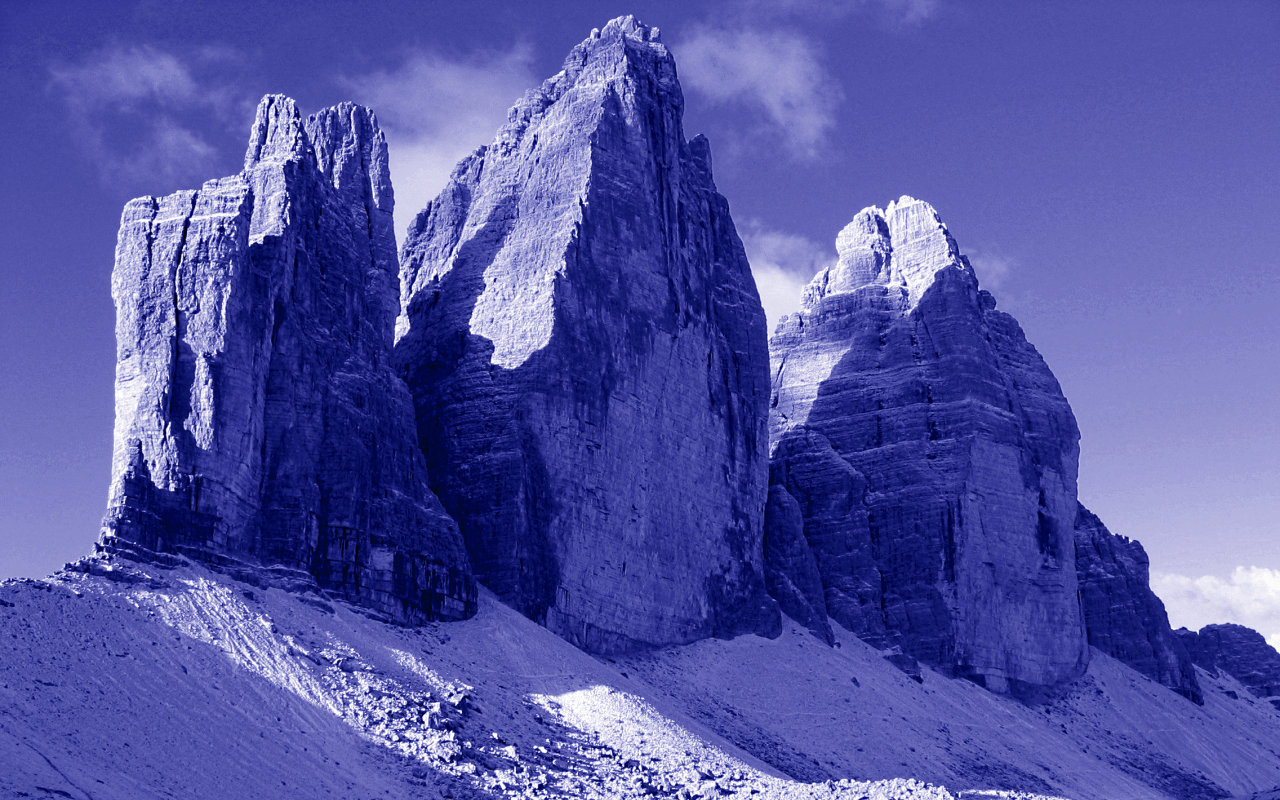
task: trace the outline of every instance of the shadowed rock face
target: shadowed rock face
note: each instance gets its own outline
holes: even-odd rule
[[[933,209],[925,203],[905,197],[885,210],[866,208],[838,235],[839,264],[818,274],[805,290],[802,310],[782,321],[772,340],[771,480],[800,506],[805,538],[818,564],[826,610],[838,623],[878,647],[900,646],[904,653],[997,690],[1030,697],[1081,674],[1089,656],[1077,595],[1074,543],[1078,433],[1074,417],[1052,374],[1012,317],[998,311]]]
[[[1268,699],[1280,711],[1280,652],[1270,646],[1261,634],[1247,627],[1235,624],[1215,624],[1204,627],[1197,633],[1184,628],[1177,629],[1176,635],[1186,647],[1194,663],[1207,670],[1224,671],[1243,683],[1256,697]]]
[[[781,620],[762,578],[761,531],[766,499],[768,366],[765,317],[726,202],[715,190],[706,140],[685,141],[681,127],[683,101],[673,60],[654,30],[625,17],[611,22],[572,51],[562,71],[518,102],[496,140],[459,164],[444,192],[414,219],[402,251],[401,302],[395,357],[413,392],[419,433],[436,493],[460,525],[478,576],[506,602],[581,647],[600,653],[778,628]]]
[[[363,107],[343,103],[303,121],[291,99],[270,95],[259,105],[243,173],[162,198],[145,197],[129,202],[123,213],[113,276],[118,349],[113,477],[102,543],[107,550],[140,555],[167,551],[215,562],[246,560],[310,573],[323,588],[405,622],[463,618],[475,613],[475,587],[458,530],[427,486],[425,465],[414,435],[411,398],[391,364],[397,270],[386,145],[373,115]]]
[[[1111,533],[1096,516],[1080,504],[1075,531],[1075,550],[1081,597],[1089,644],[1199,704],[1203,704],[1203,695],[1187,648],[1172,631],[1164,605],[1149,588],[1149,560],[1140,543]]]

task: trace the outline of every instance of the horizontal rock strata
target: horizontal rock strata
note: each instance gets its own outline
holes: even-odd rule
[[[1186,647],[1194,663],[1207,670],[1225,672],[1243,683],[1254,696],[1267,699],[1280,711],[1280,652],[1270,646],[1262,635],[1253,629],[1237,624],[1216,624],[1203,627],[1197,633],[1182,627],[1175,632],[1178,638]]]
[[[123,213],[112,282],[117,311],[116,425],[113,476],[102,546],[114,552],[184,554],[207,561],[242,560],[308,572],[324,589],[405,622],[467,617],[475,611],[476,592],[459,531],[427,487],[425,464],[414,435],[411,397],[391,362],[397,273],[386,143],[371,112],[347,103],[302,120],[292,100],[270,95],[259,105],[243,173],[162,198],[145,197],[129,202]]]
[[[1173,633],[1164,605],[1149,587],[1149,560],[1140,543],[1111,533],[1097,516],[1081,505],[1075,528],[1075,551],[1081,598],[1089,644],[1199,704],[1203,704],[1203,696],[1191,659],[1182,641]]]
[[[838,236],[839,264],[820,272],[806,288],[801,310],[782,321],[772,340],[771,480],[800,506],[805,538],[818,564],[827,611],[839,624],[879,647],[901,646],[903,653],[991,688],[1029,698],[1082,674],[1089,656],[1079,604],[1074,547],[1078,429],[1055,378],[1013,318],[999,311],[931,206],[905,197],[887,209],[864,209]]]
[[[683,100],[672,58],[653,30],[628,17],[612,21],[571,52],[562,71],[518,102],[495,140],[459,164],[445,190],[413,221],[402,251],[402,307],[395,356],[413,392],[419,433],[436,493],[459,522],[479,578],[509,604],[581,647],[600,653],[778,628],[781,619],[763,584],[761,530],[766,500],[768,363],[764,314],[725,200],[715,190],[706,140],[685,141],[681,126]]]

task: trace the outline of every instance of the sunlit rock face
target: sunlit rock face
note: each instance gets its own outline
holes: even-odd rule
[[[1013,318],[998,311],[932,206],[906,196],[886,209],[864,209],[838,236],[839,262],[818,274],[805,290],[802,309],[781,322],[772,341],[771,479],[800,506],[805,538],[818,564],[827,612],[840,624],[878,647],[902,646],[904,653],[998,691],[1031,697],[1082,674],[1089,654],[1080,610],[1073,539],[1079,435],[1074,417],[1054,377]]]
[[[1280,652],[1268,644],[1263,635],[1247,627],[1235,624],[1215,624],[1204,627],[1197,633],[1184,628],[1177,629],[1176,635],[1186,647],[1194,663],[1207,670],[1226,672],[1244,684],[1254,696],[1267,699],[1280,711]]]
[[[333,593],[406,622],[467,617],[474,613],[476,594],[460,533],[427,486],[424,460],[417,448],[410,393],[391,365],[397,272],[386,143],[371,112],[347,103],[302,120],[292,100],[268,95],[258,108],[243,173],[162,198],[145,197],[129,202],[123,213],[113,277],[118,349],[113,477],[102,543],[107,550],[132,554],[179,553],[212,562],[240,561],[303,571]]]
[[[1185,646],[1172,631],[1164,605],[1149,587],[1149,559],[1140,543],[1111,533],[1096,515],[1080,504],[1075,530],[1075,547],[1081,599],[1089,644],[1199,704],[1203,704],[1203,695],[1190,657]]]
[[[768,358],[764,314],[725,200],[715,191],[706,139],[685,142],[681,126],[683,101],[672,58],[653,30],[628,17],[614,20],[570,52],[562,71],[520,100],[494,141],[459,164],[445,190],[413,222],[402,250],[402,315],[397,324],[396,358],[413,392],[420,438],[436,492],[461,527],[478,576],[506,602],[581,647],[598,653],[780,628],[778,609],[763,588],[761,542],[767,483]]]

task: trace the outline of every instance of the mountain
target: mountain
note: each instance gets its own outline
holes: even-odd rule
[[[1261,634],[1247,627],[1235,624],[1212,624],[1196,632],[1182,628],[1175,632],[1178,638],[1186,646],[1191,658],[1198,666],[1216,673],[1227,673],[1244,685],[1253,696],[1266,700],[1280,710],[1280,652],[1270,646]]]
[[[110,502],[96,552],[44,580],[0,581],[0,794],[7,797],[696,798],[1158,800],[1270,796],[1280,784],[1280,655],[1239,625],[1171,632],[1141,545],[1111,533],[1076,498],[1077,425],[1055,378],[1011,316],[998,312],[934,208],[910,198],[859,213],[836,239],[841,261],[818,274],[766,353],[762,309],[724,198],[715,190],[706,140],[684,140],[675,65],[655,30],[625,16],[592,33],[551,80],[519,102],[495,142],[462,162],[444,192],[416,218],[402,253],[398,307],[387,146],[370,110],[346,103],[303,120],[292,100],[270,95],[259,105],[243,172],[188,192],[130,202],[123,215],[112,288],[118,310],[117,425]]]
[[[1127,664],[1141,673],[1200,704],[1203,698],[1190,653],[1171,628],[1164,605],[1149,587],[1149,560],[1140,543],[1111,533],[1097,516],[1081,504],[1075,530],[1075,548],[1081,600],[1090,645]]]
[[[814,560],[793,578],[788,613],[804,598],[797,617],[814,629],[826,615],[863,640],[999,691],[1033,699],[1082,675],[1090,658],[1079,601],[1074,541],[1079,430],[1058,383],[1012,317],[998,311],[933,207],[906,196],[884,209],[866,208],[837,236],[838,263],[818,274],[804,291],[802,310],[782,320],[772,339],[770,538],[809,546]]]
[[[460,526],[478,578],[502,600],[587,651],[608,653],[750,632],[778,633],[781,617],[763,581],[762,529],[767,485],[768,357],[764,314],[725,200],[715,189],[706,139],[685,140],[682,128],[683,99],[672,57],[653,29],[626,17],[614,20],[572,50],[560,72],[520,100],[494,141],[460,163],[445,189],[411,224],[401,254],[401,304],[394,356],[414,395],[419,437],[435,492]]]
[[[401,622],[465,618],[475,612],[475,587],[459,531],[427,486],[424,459],[416,447],[410,395],[392,367],[391,352],[396,303],[392,197],[385,140],[372,113],[347,103],[302,120],[292,100],[278,95],[265,97],[258,108],[242,173],[162,198],[144,197],[129,202],[123,213],[111,285],[117,311],[116,424],[111,488],[101,541],[103,551],[140,558],[182,554],[265,580],[314,584]]]

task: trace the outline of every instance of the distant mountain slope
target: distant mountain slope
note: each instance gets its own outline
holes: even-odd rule
[[[922,685],[910,680],[871,648],[841,630],[837,650],[818,643],[794,622],[777,641],[754,636],[695,643],[613,661],[590,657],[482,592],[479,614],[470,621],[412,629],[385,624],[316,594],[302,596],[249,586],[195,566],[167,569],[129,565],[109,571],[92,561],[98,575],[64,572],[47,581],[8,581],[0,594],[0,797],[63,795],[77,798],[218,797],[619,797],[672,796],[950,798],[957,789],[1033,789],[1078,799],[1227,797],[1280,785],[1280,714],[1228,677],[1199,676],[1207,701],[1201,709],[1096,651],[1089,674],[1058,702],[1038,710],[925,670]],[[945,782],[952,792],[909,780]],[[901,779],[872,786],[857,780]]]

